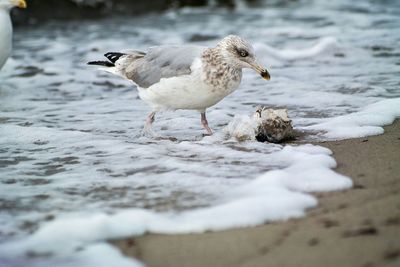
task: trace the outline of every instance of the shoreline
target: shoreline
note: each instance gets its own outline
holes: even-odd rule
[[[318,199],[319,203],[317,207],[307,211],[306,217],[249,228],[234,229],[218,232],[209,232],[201,234],[166,235],[158,234],[151,234],[143,236],[110,241],[126,255],[135,257],[150,267],[203,266],[229,267],[240,266],[305,266],[309,267],[350,266],[370,267],[379,266],[400,266],[400,120],[396,120],[393,124],[385,127],[385,134],[341,141],[328,141],[314,144],[330,148],[337,163],[336,171],[353,179],[354,187],[348,190],[314,194]]]

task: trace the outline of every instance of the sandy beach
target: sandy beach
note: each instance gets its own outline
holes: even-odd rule
[[[354,186],[351,190],[318,194],[319,204],[317,208],[308,211],[307,217],[269,224],[257,227],[201,234],[177,235],[164,235],[150,234],[145,236],[111,241],[127,255],[134,256],[150,267],[214,266],[218,267],[229,266],[306,266],[310,267],[349,266],[371,267],[378,266],[400,266],[400,123],[398,119],[394,124],[386,127],[383,135],[340,141],[317,143],[332,150],[338,165],[336,171],[352,178]]]

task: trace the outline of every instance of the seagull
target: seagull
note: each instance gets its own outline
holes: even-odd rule
[[[12,48],[12,25],[10,15],[10,11],[13,7],[26,8],[26,4],[25,0],[0,0],[0,70],[6,62],[8,58],[11,54]]]
[[[152,111],[147,117],[143,133],[152,133],[152,126],[157,112],[161,111],[182,109],[199,111],[201,115],[201,123],[206,131],[206,135],[212,135],[212,131],[208,124],[206,116],[206,109],[214,105],[233,92],[239,87],[241,81],[243,68],[252,68],[265,79],[270,80],[270,73],[257,62],[254,50],[250,43],[241,37],[234,35],[229,35],[218,42],[216,46],[211,48],[192,45],[167,45],[151,47],[145,52],[134,50],[129,50],[122,52],[109,52],[104,55],[108,61],[92,61],[87,64],[102,66],[102,69],[132,81],[138,88],[139,97],[152,107]]]

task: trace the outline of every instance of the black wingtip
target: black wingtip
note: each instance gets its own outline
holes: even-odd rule
[[[107,59],[113,63],[115,63],[118,59],[124,55],[125,55],[124,53],[116,52],[109,52],[105,54],[104,55]]]
[[[116,66],[112,63],[107,61],[93,61],[86,63],[89,65],[95,65],[108,67],[112,67]]]

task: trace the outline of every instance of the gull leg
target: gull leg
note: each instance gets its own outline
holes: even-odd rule
[[[143,131],[143,135],[149,134],[153,136],[155,135],[155,134],[152,129],[152,125],[155,120],[155,116],[156,112],[154,111],[153,111],[147,116],[145,125]]]
[[[213,134],[211,129],[210,128],[208,124],[208,121],[207,121],[205,112],[201,112],[201,120],[202,126],[206,129],[207,133],[204,135],[211,135]]]

